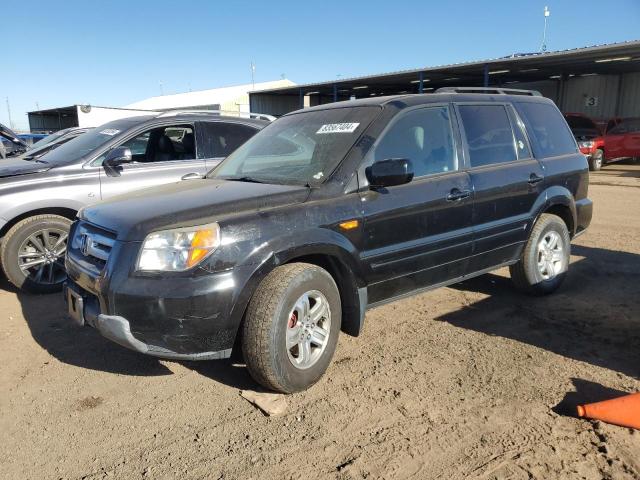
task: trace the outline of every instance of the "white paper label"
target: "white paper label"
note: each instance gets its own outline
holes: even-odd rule
[[[101,131],[98,133],[106,135],[113,136],[121,132],[119,131],[121,130],[113,129],[105,129]]]
[[[328,124],[322,125],[316,134],[343,133],[352,133],[356,130],[360,123],[337,123],[335,124]]]

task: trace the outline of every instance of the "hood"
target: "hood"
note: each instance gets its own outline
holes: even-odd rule
[[[304,202],[309,194],[309,189],[305,187],[207,179],[201,180],[189,180],[144,190],[116,197],[108,201],[99,203],[81,210],[80,217],[84,220],[117,233],[120,241],[142,241],[148,233],[159,230],[205,224],[224,219],[248,211],[254,211]]]
[[[27,143],[20,139],[17,134],[10,129],[4,125],[0,123],[0,135],[15,144],[24,148],[28,148]]]
[[[582,128],[574,128],[573,133],[577,141],[581,141],[590,140],[596,137],[600,136],[600,132],[596,129]]]
[[[48,170],[52,167],[45,163],[34,161],[28,161],[18,158],[10,158],[0,161],[0,178],[29,174],[40,173]]]

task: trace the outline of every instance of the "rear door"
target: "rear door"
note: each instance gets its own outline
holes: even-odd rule
[[[198,148],[198,158],[205,161],[207,169],[209,170],[215,167],[226,157],[260,130],[256,127],[240,123],[213,121],[201,121],[196,124],[196,137]]]
[[[623,152],[625,157],[629,157],[640,158],[640,119],[630,119],[628,122],[627,133],[623,141]]]
[[[472,198],[470,177],[464,170],[453,127],[451,108],[446,104],[417,108],[398,114],[374,146],[364,165],[391,158],[408,158],[412,163],[416,175],[410,183],[377,190],[369,190],[361,194],[364,217],[364,247],[361,257],[368,270],[369,302],[374,303],[461,276],[466,272],[466,263],[472,249]]]
[[[134,162],[114,168],[104,167],[100,169],[101,199],[107,199],[116,195],[153,186],[180,181],[183,176],[191,174],[204,175],[207,171],[206,160],[197,158],[194,125],[187,123],[178,123],[151,127],[134,134],[116,146],[124,146],[131,149]],[[92,164],[101,166],[105,153]]]
[[[526,228],[532,220],[532,208],[543,187],[544,172],[541,165],[532,155],[523,124],[509,103],[457,103],[456,107],[464,136],[471,180],[474,192],[473,218],[474,232],[474,248],[468,272],[476,272],[491,268],[517,258],[526,239]]]
[[[609,130],[605,136],[605,158],[608,160],[629,156],[625,144],[629,133],[631,122],[625,119]]]

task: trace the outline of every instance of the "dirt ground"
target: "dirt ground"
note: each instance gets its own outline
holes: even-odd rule
[[[357,339],[342,335],[333,363],[324,379],[309,391],[287,397],[288,412],[280,418],[267,417],[240,396],[239,390],[257,388],[243,366],[229,361],[190,363],[160,361],[133,353],[103,339],[90,328],[76,329],[66,320],[60,295],[34,297],[18,294],[3,281],[0,288],[0,477],[14,479],[184,478],[189,479],[305,479],[318,478],[341,479],[556,479],[640,479],[640,432],[570,417],[575,405],[640,390],[640,166],[615,164],[592,176],[590,195],[595,203],[594,219],[589,232],[575,241],[569,279],[555,296],[533,299],[513,291],[506,270],[377,308],[367,314],[364,334]]]

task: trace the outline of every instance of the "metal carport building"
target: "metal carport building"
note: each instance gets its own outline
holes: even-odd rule
[[[562,111],[583,113],[595,119],[601,120],[617,116],[625,117],[640,116],[640,40],[544,53],[516,54],[502,58],[401,71],[389,73],[343,79],[254,92],[250,93],[250,107],[253,112],[281,115],[300,108],[356,98],[407,93],[428,93],[445,86],[498,86],[514,88],[535,89],[555,101]]]

